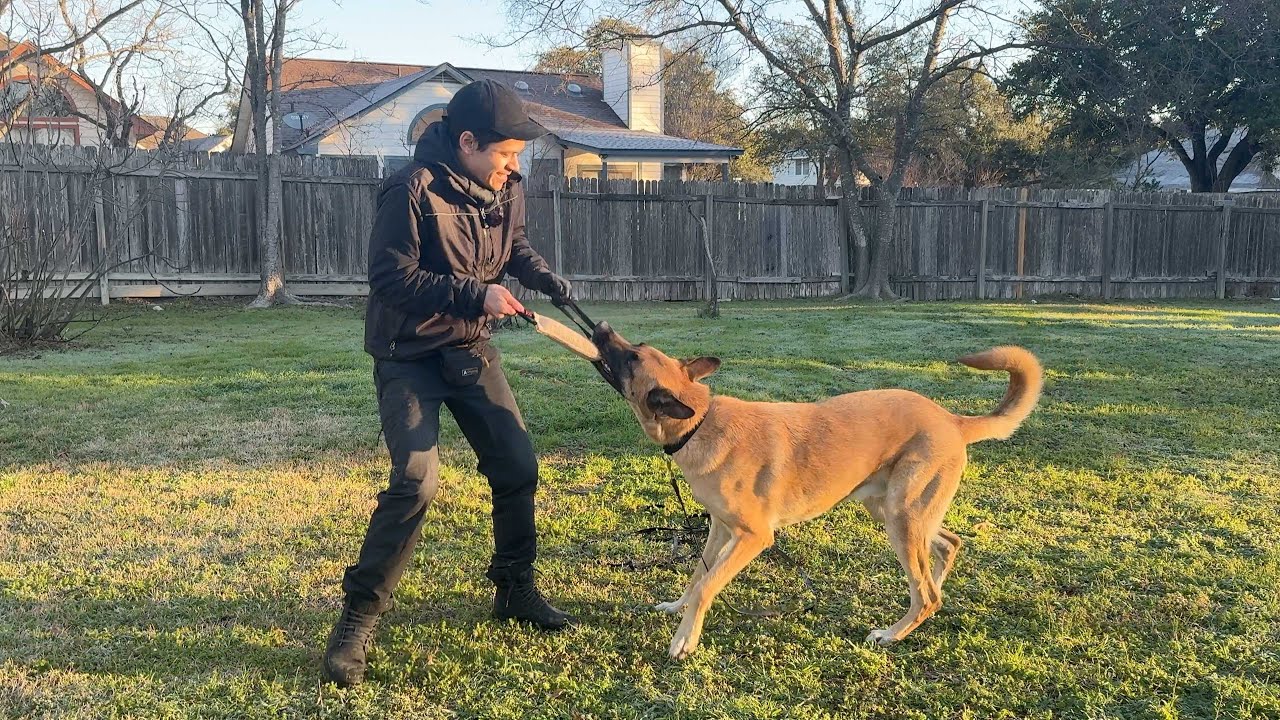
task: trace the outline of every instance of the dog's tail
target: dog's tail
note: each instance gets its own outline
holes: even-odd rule
[[[1003,370],[1010,373],[1010,384],[998,407],[990,414],[982,416],[958,416],[959,427],[966,443],[970,443],[991,439],[1008,439],[1031,413],[1037,402],[1043,386],[1043,369],[1037,358],[1030,352],[1023,348],[1015,346],[1003,346],[963,357],[957,361],[979,370]]]

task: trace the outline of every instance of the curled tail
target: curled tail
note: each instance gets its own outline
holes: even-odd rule
[[[1030,352],[1023,348],[1015,346],[1003,346],[960,358],[959,363],[981,370],[1003,370],[1010,373],[1010,381],[1007,391],[997,408],[990,414],[982,416],[957,416],[959,427],[967,444],[990,439],[1007,439],[1031,413],[1039,398],[1043,384],[1043,369],[1037,358]]]

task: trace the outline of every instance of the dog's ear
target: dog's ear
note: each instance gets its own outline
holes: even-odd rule
[[[650,411],[657,415],[666,416],[677,419],[688,419],[694,415],[694,410],[677,399],[670,390],[663,388],[656,388],[649,391],[646,399],[646,403]]]
[[[709,357],[705,356],[701,357],[683,360],[683,366],[687,374],[691,381],[697,381],[713,374],[721,366],[721,359],[714,357]]]

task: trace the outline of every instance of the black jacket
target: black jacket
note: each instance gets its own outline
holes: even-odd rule
[[[495,193],[462,174],[443,122],[430,125],[416,147],[413,161],[385,180],[379,191],[376,213],[369,244],[369,297],[366,316],[365,350],[376,358],[402,360],[421,357],[444,345],[470,345],[489,338],[483,311],[485,284],[499,282],[508,272],[527,288],[547,293],[551,274],[546,262],[528,243],[525,230],[525,198],[519,175],[513,174],[506,186]],[[481,211],[490,211],[499,207],[503,221],[495,227],[486,227]]]

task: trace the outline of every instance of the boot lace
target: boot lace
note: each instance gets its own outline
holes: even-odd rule
[[[341,616],[338,624],[339,642],[343,644],[351,643],[359,645],[366,653],[371,645],[373,635],[380,618],[378,613],[365,613],[352,609],[348,609]]]

